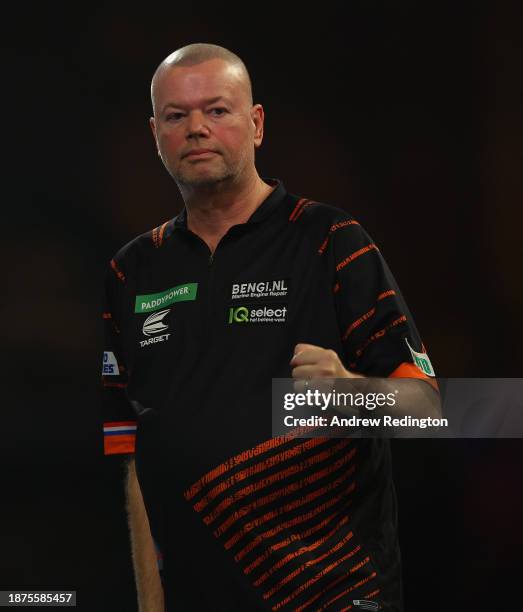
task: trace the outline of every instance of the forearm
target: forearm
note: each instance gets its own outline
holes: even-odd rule
[[[441,406],[440,395],[430,383],[422,379],[410,378],[374,378],[370,377],[365,379],[365,393],[377,393],[394,398],[394,402],[389,401],[384,405],[375,409],[376,414],[389,415],[394,418],[400,418],[404,416],[411,416],[417,418],[425,418],[430,417],[434,419],[441,418]]]
[[[336,379],[333,389],[339,398],[344,395],[351,397],[355,395],[364,396],[364,402],[359,405],[354,405],[350,402],[342,403],[338,398],[334,411],[340,413],[346,417],[363,417],[362,425],[369,434],[388,435],[395,437],[429,435],[438,430],[441,413],[441,404],[439,392],[429,383],[417,378],[378,378],[357,376]],[[420,419],[429,424],[428,430],[424,427],[421,432],[415,421],[400,421],[404,417],[411,417],[415,419]],[[364,425],[366,419],[372,424]],[[378,425],[372,422],[378,418]],[[391,417],[387,423],[385,417]]]
[[[139,612],[164,612],[164,598],[157,561],[157,556],[139,484],[137,479],[134,459],[129,462],[126,480],[126,493],[128,518],[130,533],[132,555],[138,599]]]
[[[296,345],[290,364],[293,368],[292,375],[296,380],[295,391],[313,390],[329,392],[334,391],[340,394],[362,393],[366,395],[372,395],[374,416],[388,415],[394,418],[409,416],[423,418],[441,418],[441,405],[439,393],[427,379],[392,377],[386,378],[368,377],[350,370],[346,368],[334,350],[301,343]],[[352,415],[357,412],[350,402],[345,408],[338,403],[337,410]]]

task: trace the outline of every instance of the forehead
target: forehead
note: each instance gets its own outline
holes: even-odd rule
[[[165,67],[158,76],[153,88],[157,107],[160,111],[167,104],[173,104],[181,106],[197,106],[207,99],[222,97],[226,98],[232,103],[241,103],[248,97],[246,84],[239,68],[222,60],[216,59],[190,66]]]

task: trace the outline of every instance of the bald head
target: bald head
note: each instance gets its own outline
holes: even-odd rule
[[[245,64],[237,55],[225,48],[217,45],[204,43],[194,43],[181,48],[173,52],[162,61],[157,68],[153,76],[151,84],[151,98],[154,114],[156,115],[157,92],[158,84],[164,74],[168,71],[178,67],[188,67],[200,64],[207,61],[219,59],[227,63],[230,68],[237,76],[238,84],[245,91],[251,107],[253,103],[251,80]]]

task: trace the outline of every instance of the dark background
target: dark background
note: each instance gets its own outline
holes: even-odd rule
[[[3,258],[7,288],[2,305],[4,372],[0,458],[0,589],[77,589],[80,609],[133,612],[135,598],[123,506],[121,466],[115,458],[102,460],[98,389],[102,347],[100,307],[103,274],[108,260],[122,244],[173,216],[183,205],[174,183],[159,162],[148,125],[150,79],[158,63],[174,49],[194,41],[226,45],[243,58],[251,72],[256,100],[266,111],[266,137],[257,159],[261,175],[280,177],[291,192],[346,208],[360,221],[380,247],[404,293],[439,377],[520,377],[522,370],[521,206],[523,191],[521,166],[523,145],[521,8],[519,2],[368,2],[280,4],[168,4],[59,8],[26,6],[24,15],[6,15],[4,26],[15,37],[4,53],[4,205]],[[414,611],[497,609],[518,590],[523,508],[521,487],[523,444],[520,440],[462,441],[394,441],[407,610]]]

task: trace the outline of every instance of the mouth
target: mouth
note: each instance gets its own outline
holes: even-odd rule
[[[195,150],[197,151],[190,152],[184,156],[185,158],[192,159],[203,159],[211,156],[217,154],[213,151],[207,150]]]

